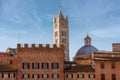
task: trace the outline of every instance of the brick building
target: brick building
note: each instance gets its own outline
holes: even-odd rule
[[[54,43],[53,45],[45,44],[47,45],[39,44],[30,44],[32,45],[26,44],[22,44],[18,43],[16,47],[17,48],[9,48],[4,52],[0,52],[0,80],[120,80],[120,43],[113,43],[112,48],[113,46],[113,51],[109,52],[104,51],[100,51],[95,47],[91,44],[92,40],[88,33],[84,40],[84,44],[77,52],[73,59],[73,61],[69,61],[69,38],[68,21],[68,17],[67,15],[65,19],[64,17],[61,11],[60,11],[57,17],[54,18],[54,27],[53,25],[54,31]]]
[[[5,51],[7,52],[0,52],[0,80],[16,80],[17,79],[16,74],[17,76],[17,67],[16,62],[17,64],[17,59],[16,55],[13,54],[16,53],[16,49],[9,48]]]
[[[19,43],[17,46],[17,57],[19,58],[18,63],[17,65],[19,69],[18,74],[18,78],[19,80],[22,76],[23,80],[25,78],[30,79],[28,78],[32,79],[36,79],[35,80],[39,78],[44,79],[51,79],[51,80],[55,78],[58,78],[58,80],[63,80],[64,76],[63,73],[64,73],[64,46],[60,46],[60,48],[59,48],[55,45],[52,46],[54,47],[50,47],[48,44],[43,46],[42,44],[38,45],[32,44],[31,48],[30,45],[26,44],[23,46],[22,47]],[[62,63],[63,65],[61,65]]]

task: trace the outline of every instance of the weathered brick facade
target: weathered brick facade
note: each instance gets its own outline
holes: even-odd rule
[[[18,44],[16,50],[15,48],[16,54],[12,55],[11,54],[12,51],[6,51],[6,53],[2,54],[1,52],[0,57],[0,61],[2,62],[0,65],[0,75],[3,74],[3,76],[0,76],[0,79],[3,80],[49,80],[47,79],[52,80],[119,80],[120,78],[120,56],[120,52],[93,52],[91,60],[92,60],[92,64],[90,65],[85,65],[79,64],[79,62],[72,61],[64,62],[64,46],[59,47],[59,48],[55,45],[52,46],[54,47],[50,47],[48,44],[46,45],[39,44],[39,45],[32,44],[31,46],[27,44],[24,45]],[[23,68],[23,63],[29,63],[29,67],[27,68]],[[39,67],[37,68],[33,68],[33,63],[38,63]],[[47,68],[44,69],[42,65],[44,64],[42,63],[47,63]],[[57,66],[59,67],[53,68],[53,63],[57,63]],[[33,76],[33,75],[37,75],[36,74],[40,76],[38,78]],[[13,61],[11,64],[10,60],[14,60]],[[30,76],[23,76],[27,74]],[[47,73],[47,76],[43,76],[46,75]],[[11,76],[9,75],[12,74]],[[52,76],[55,75],[54,77]],[[7,59],[7,63],[6,61]]]
[[[120,52],[100,52],[98,53],[94,53],[95,70],[96,78],[98,80],[101,80],[101,74],[104,74],[105,76],[105,80],[120,80],[120,75],[119,77],[120,73]],[[112,75],[114,74],[116,78],[117,79],[112,79]]]
[[[29,76],[28,80],[30,79],[34,79],[32,77],[33,74],[39,74],[40,80],[44,79],[43,80],[45,79],[43,78],[42,77],[43,74],[47,74],[49,75],[48,79],[51,80],[53,80],[52,76],[53,74],[57,74],[59,75],[58,80],[63,80],[64,76],[63,72],[64,74],[64,48],[62,45],[61,48],[59,48],[55,45],[53,45],[52,49],[48,44],[44,46],[42,45],[41,44],[36,47],[35,43],[34,45],[33,43],[31,47],[27,46],[29,45],[27,44],[26,43],[24,47],[19,44],[17,45],[17,49],[18,65],[18,69],[19,67],[18,74],[18,79],[20,79],[21,78],[23,74],[29,74]],[[24,69],[23,70],[22,65],[24,62],[28,62],[30,65],[29,64],[29,69]],[[33,62],[39,63],[39,68],[37,69],[33,69],[32,67],[32,63],[35,63]],[[43,62],[48,63],[48,68],[46,69],[42,69],[42,63],[45,63]],[[58,63],[58,69],[52,69],[52,63]]]

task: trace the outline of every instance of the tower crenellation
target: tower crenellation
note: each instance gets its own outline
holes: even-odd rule
[[[56,46],[56,44],[50,44],[52,45],[48,44],[17,44],[17,50],[22,49],[28,49],[26,50],[30,49],[28,50],[32,49],[30,50],[35,49],[39,49],[37,50],[43,49],[47,49],[45,50],[50,49],[64,49],[64,45],[62,45],[58,46],[60,47]]]

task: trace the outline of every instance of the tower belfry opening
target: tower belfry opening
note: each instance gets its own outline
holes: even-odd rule
[[[64,47],[65,59],[65,61],[69,61],[69,35],[68,22],[68,16],[64,17],[61,10],[60,12],[59,10],[58,16],[56,17],[54,17],[53,26],[54,31],[53,29],[54,33],[53,31],[54,34],[53,35],[54,40],[53,43],[57,45],[59,47],[61,44],[64,45],[65,49]]]

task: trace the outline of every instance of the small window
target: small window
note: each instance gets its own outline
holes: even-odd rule
[[[29,63],[23,63],[22,65],[23,69],[29,69]]]
[[[35,69],[39,69],[39,63],[35,62],[36,63],[32,63],[32,68]]]
[[[104,70],[104,63],[101,63],[100,65],[102,70],[103,68]]]
[[[23,74],[23,78],[29,78],[29,74]]]
[[[101,80],[105,80],[105,74],[101,74]]]
[[[67,78],[73,78],[73,74],[67,74]]]
[[[61,34],[62,36],[66,36],[66,32],[64,31],[62,31]]]
[[[49,78],[49,75],[47,74],[42,74],[42,78]]]
[[[95,78],[95,75],[94,74],[90,74],[89,73],[88,78]]]
[[[10,64],[13,64],[13,60],[10,60]]]
[[[59,66],[58,63],[52,63],[52,69],[58,69]]]
[[[8,76],[8,78],[15,78],[15,73],[9,73]]]
[[[112,70],[113,69],[115,69],[115,63],[111,63]]]
[[[39,74],[34,74],[32,76],[34,79],[38,79],[39,78]]]
[[[48,63],[42,63],[42,69],[48,69]]]
[[[59,78],[59,75],[58,74],[54,74],[53,73],[52,78]]]
[[[77,77],[80,78],[84,78],[84,74],[78,74]]]
[[[0,78],[3,78],[3,73],[0,73]]]
[[[114,74],[112,74],[112,80],[116,80],[116,75]]]

